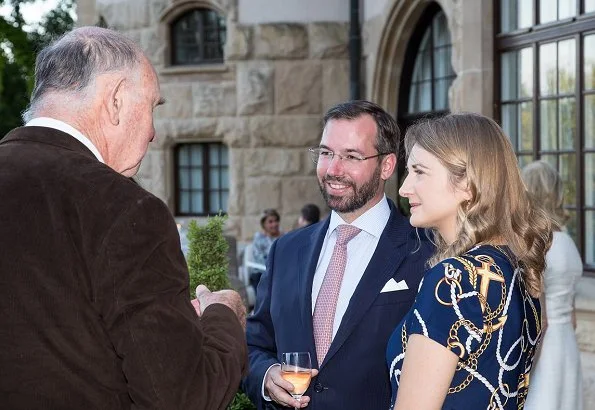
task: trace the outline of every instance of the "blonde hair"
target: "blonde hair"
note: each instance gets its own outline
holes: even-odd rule
[[[529,193],[538,204],[545,210],[548,215],[555,223],[555,228],[559,230],[564,226],[567,219],[567,215],[564,209],[564,200],[563,183],[557,170],[542,159],[531,163],[527,165],[522,169],[521,174]]]
[[[431,229],[438,249],[429,262],[432,266],[446,258],[463,254],[477,244],[507,244],[524,271],[523,278],[529,292],[534,298],[541,294],[542,273],[545,267],[545,254],[551,245],[552,235],[552,223],[544,211],[533,203],[524,186],[511,143],[497,123],[482,115],[470,113],[448,114],[438,119],[425,119],[409,127],[405,136],[405,149],[408,156],[416,144],[439,159],[449,172],[450,182],[455,186],[464,183],[471,194],[471,199],[459,207],[457,218],[457,239],[449,244],[436,231]]]

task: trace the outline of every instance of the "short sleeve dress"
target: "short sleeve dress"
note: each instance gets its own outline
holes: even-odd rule
[[[398,392],[401,370],[406,353],[408,337],[413,334],[420,334],[439,343],[459,356],[459,361],[450,387],[442,409],[518,409],[523,407],[529,384],[529,375],[536,346],[541,328],[540,308],[538,300],[531,297],[528,293],[521,274],[522,270],[513,263],[508,248],[481,244],[462,255],[444,260],[427,271],[420,286],[414,305],[392,334],[387,347],[387,360],[392,388],[392,409]]]

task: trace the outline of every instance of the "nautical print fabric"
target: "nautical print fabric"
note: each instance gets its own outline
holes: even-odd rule
[[[398,393],[399,381],[409,335],[421,334],[441,344],[459,356],[459,362],[444,404],[443,409],[519,409],[523,407],[529,384],[529,376],[536,345],[541,330],[540,303],[529,295],[523,282],[521,269],[511,262],[509,248],[484,245],[475,247],[460,257],[447,258],[426,272],[413,306],[390,338],[387,350],[387,360],[393,392],[392,407]]]

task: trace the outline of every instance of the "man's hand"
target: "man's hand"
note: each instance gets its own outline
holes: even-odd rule
[[[219,303],[228,306],[236,315],[243,329],[246,330],[246,309],[239,294],[232,290],[222,290],[215,292],[210,292],[208,288],[203,285],[199,285],[196,289],[197,304],[193,300],[192,304],[200,317],[207,307],[212,304]]]
[[[303,408],[307,406],[311,398],[307,396],[302,396],[300,401],[293,398],[290,393],[294,388],[293,384],[287,381],[281,377],[281,365],[276,365],[268,371],[265,381],[265,394],[269,396],[274,401],[284,406],[296,408]],[[312,377],[314,377],[318,374],[318,370],[312,368]]]

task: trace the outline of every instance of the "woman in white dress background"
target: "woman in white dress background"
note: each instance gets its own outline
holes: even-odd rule
[[[545,313],[544,317],[545,333],[542,340],[541,351],[531,372],[530,385],[525,406],[526,410],[583,410],[583,398],[580,355],[575,335],[576,321],[574,305],[575,285],[582,273],[583,268],[580,255],[572,239],[566,232],[564,227],[565,217],[563,206],[563,184],[557,171],[545,161],[536,161],[526,166],[522,171],[522,175],[529,191],[557,223],[560,229],[554,232],[552,245],[546,256],[547,265],[544,274]]]

